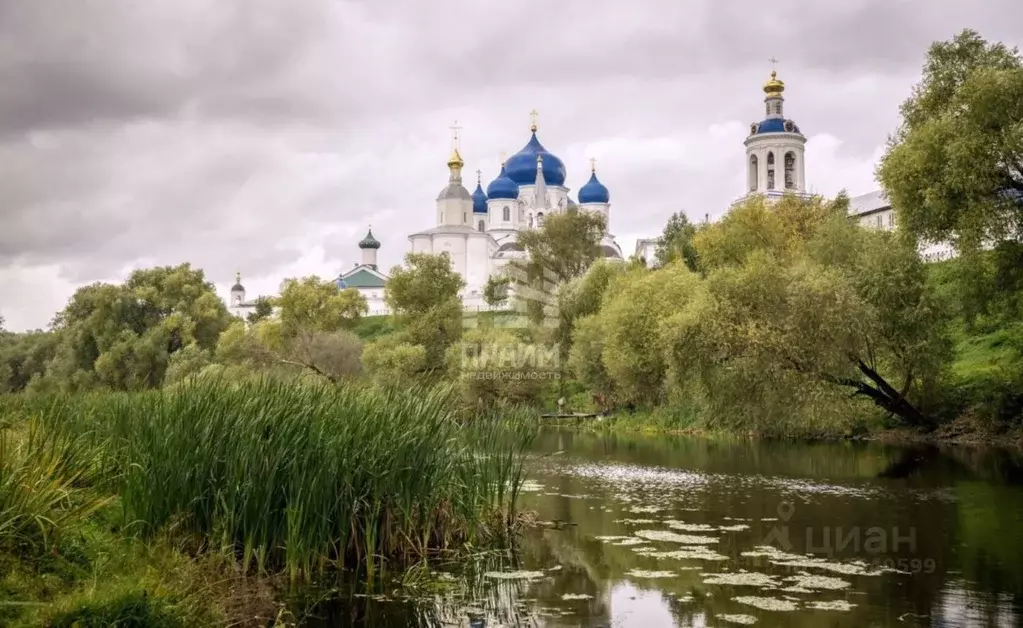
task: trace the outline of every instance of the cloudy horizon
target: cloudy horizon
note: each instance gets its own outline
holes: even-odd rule
[[[763,111],[763,86],[774,58],[786,89],[785,113],[807,134],[806,175],[810,190],[827,195],[875,190],[874,167],[898,121],[898,107],[917,82],[928,45],[971,27],[990,40],[1021,44],[1023,16],[1016,0],[967,4],[950,0],[857,0],[836,4],[780,0],[770,4],[640,0],[630,3],[526,0],[512,3],[304,0],[190,0],[142,3],[125,0],[0,0],[0,313],[11,331],[45,327],[78,286],[97,281],[122,281],[133,268],[189,262],[203,269],[224,298],[238,270],[250,296],[275,293],[282,278],[315,274],[328,278],[359,260],[358,241],[371,223],[385,270],[402,261],[410,233],[435,225],[435,195],[446,183],[452,121],[458,120],[466,186],[471,190],[481,169],[484,187],[497,173],[500,155],[517,152],[529,140],[529,111],[539,110],[539,139],[567,166],[572,197],[588,176],[591,156],[612,197],[610,228],[627,255],[638,238],[658,236],[670,214],[682,209],[694,220],[720,215],[745,190],[744,139]]]

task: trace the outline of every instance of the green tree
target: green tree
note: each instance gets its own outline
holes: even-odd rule
[[[483,288],[483,297],[486,304],[495,308],[507,303],[509,296],[510,277],[489,276]]]
[[[901,107],[902,121],[879,165],[878,176],[898,214],[900,226],[916,237],[932,241],[956,241],[963,249],[975,248],[988,240],[1018,234],[1023,222],[1023,108],[1023,59],[1016,48],[988,42],[973,30],[964,30],[950,41],[934,43],[929,49],[921,80]]]
[[[552,275],[556,282],[560,283],[582,275],[601,255],[600,242],[606,230],[606,221],[601,214],[569,209],[564,212],[552,214],[546,218],[541,228],[519,232],[518,242],[527,254],[528,260],[524,266],[531,280]]]
[[[163,381],[169,358],[173,353],[193,343],[205,351],[215,347],[220,334],[230,323],[230,315],[211,282],[206,281],[202,271],[184,264],[134,271],[123,285],[94,284],[78,289],[63,310],[55,316],[53,327],[62,340],[46,374],[59,388],[76,389],[97,383],[115,389],[129,389],[159,386]]]
[[[410,386],[427,368],[427,356],[425,346],[409,343],[401,333],[383,337],[367,344],[363,353],[362,360],[371,381],[376,385],[383,388],[400,388]]]
[[[470,364],[465,364],[465,358],[477,358],[498,353],[504,348],[519,347],[523,345],[522,339],[511,330],[497,327],[478,327],[466,331],[460,343],[449,347],[446,357],[448,375],[456,382],[465,403],[469,408],[482,407],[492,407],[501,402],[534,405],[538,404],[546,383],[532,364],[519,364],[513,359],[506,360],[485,358],[481,366],[487,370],[487,377],[479,377]]]
[[[665,227],[655,252],[655,259],[658,266],[665,266],[679,259],[692,271],[698,271],[698,259],[693,240],[697,230],[695,225],[691,223],[683,212],[676,212],[669,219]]]
[[[567,360],[573,343],[573,333],[578,320],[597,313],[606,294],[616,278],[626,271],[627,267],[613,261],[597,260],[585,274],[561,285],[558,296],[558,309],[559,319],[556,334],[556,341],[561,351],[562,360]]]
[[[361,357],[362,351],[362,341],[352,332],[343,328],[327,331],[315,328],[294,330],[289,334],[283,333],[283,323],[278,320],[264,320],[249,326],[239,321],[231,325],[221,336],[215,355],[217,363],[231,367],[243,367],[251,371],[280,375],[307,375],[321,377],[333,383],[339,383],[358,376],[362,371]]]
[[[47,366],[56,354],[57,346],[60,340],[57,334],[52,332],[35,331],[24,333],[15,333],[0,331],[0,392],[19,392],[25,390],[33,379],[40,378],[45,374]]]
[[[169,359],[164,379],[163,386],[170,386],[184,381],[199,374],[206,368],[213,363],[212,357],[212,351],[204,349],[193,343],[172,354]]]
[[[254,301],[254,309],[246,316],[246,321],[251,324],[267,319],[273,315],[273,299],[269,297],[261,296]]]
[[[405,267],[394,267],[385,288],[385,301],[391,309],[402,331],[401,343],[422,346],[425,353],[425,360],[422,366],[423,371],[443,371],[445,351],[461,337],[463,309],[458,293],[466,286],[461,276],[452,269],[450,257],[445,253],[438,255],[410,253],[405,256]]]
[[[694,295],[701,281],[681,259],[654,273],[644,268],[634,269],[617,279],[618,289],[606,296],[599,314],[605,334],[601,355],[604,370],[614,383],[616,402],[632,406],[650,406],[664,401],[667,365],[660,330],[663,321]]]
[[[848,221],[840,211],[828,212],[829,205],[795,201],[782,212],[764,212],[755,201],[731,210],[734,215],[711,227],[696,240],[701,261],[712,260],[702,296],[697,292],[661,329],[671,372],[680,382],[699,376],[709,397],[756,414],[756,406],[769,406],[791,415],[799,404],[813,404],[818,393],[833,395],[842,388],[911,424],[923,427],[931,422],[922,405],[949,357],[944,314],[928,285],[923,266],[914,246],[890,233],[864,230]],[[758,225],[762,236],[758,245],[752,225]],[[794,220],[802,206],[803,218]]]
[[[280,320],[283,334],[289,338],[301,333],[324,332],[333,332],[343,329],[352,329],[368,311],[368,305],[366,300],[356,288],[350,288],[340,291],[334,282],[320,279],[314,275],[300,279],[287,279],[282,283],[279,296],[275,298],[273,304],[280,308]]]

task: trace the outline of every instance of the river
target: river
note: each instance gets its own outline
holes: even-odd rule
[[[871,443],[726,442],[691,438],[554,429],[545,430],[534,443],[520,506],[548,524],[525,533],[514,556],[487,556],[455,575],[440,574],[449,585],[414,597],[394,590],[376,595],[348,595],[320,605],[309,617],[309,625],[432,626],[573,626],[651,628],[755,625],[760,627],[1017,626],[1023,617],[1023,455],[998,450],[892,446]]]

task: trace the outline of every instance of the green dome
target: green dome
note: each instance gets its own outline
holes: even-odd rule
[[[375,239],[370,229],[365,237],[360,241],[358,245],[360,249],[379,249],[381,245],[379,241]]]

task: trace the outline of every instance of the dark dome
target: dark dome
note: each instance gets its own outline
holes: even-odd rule
[[[578,197],[580,203],[608,203],[610,198],[608,190],[598,179],[593,171],[589,180],[579,191]]]
[[[513,180],[508,177],[505,167],[502,167],[501,171],[496,179],[489,184],[486,193],[489,199],[503,199],[514,200],[518,198],[519,191],[518,186]]]
[[[474,213],[487,213],[487,202],[488,198],[486,194],[483,190],[478,179],[477,188],[472,192],[473,210]]]
[[[542,146],[533,131],[531,138],[526,146],[508,160],[505,165],[505,170],[509,178],[519,185],[532,185],[536,182],[537,160],[538,156],[542,156],[542,169],[545,183],[550,185],[563,186],[566,179],[566,170],[563,162],[557,157],[549,152]]]
[[[358,244],[360,249],[380,249],[381,243],[375,239],[370,228],[367,234]]]

